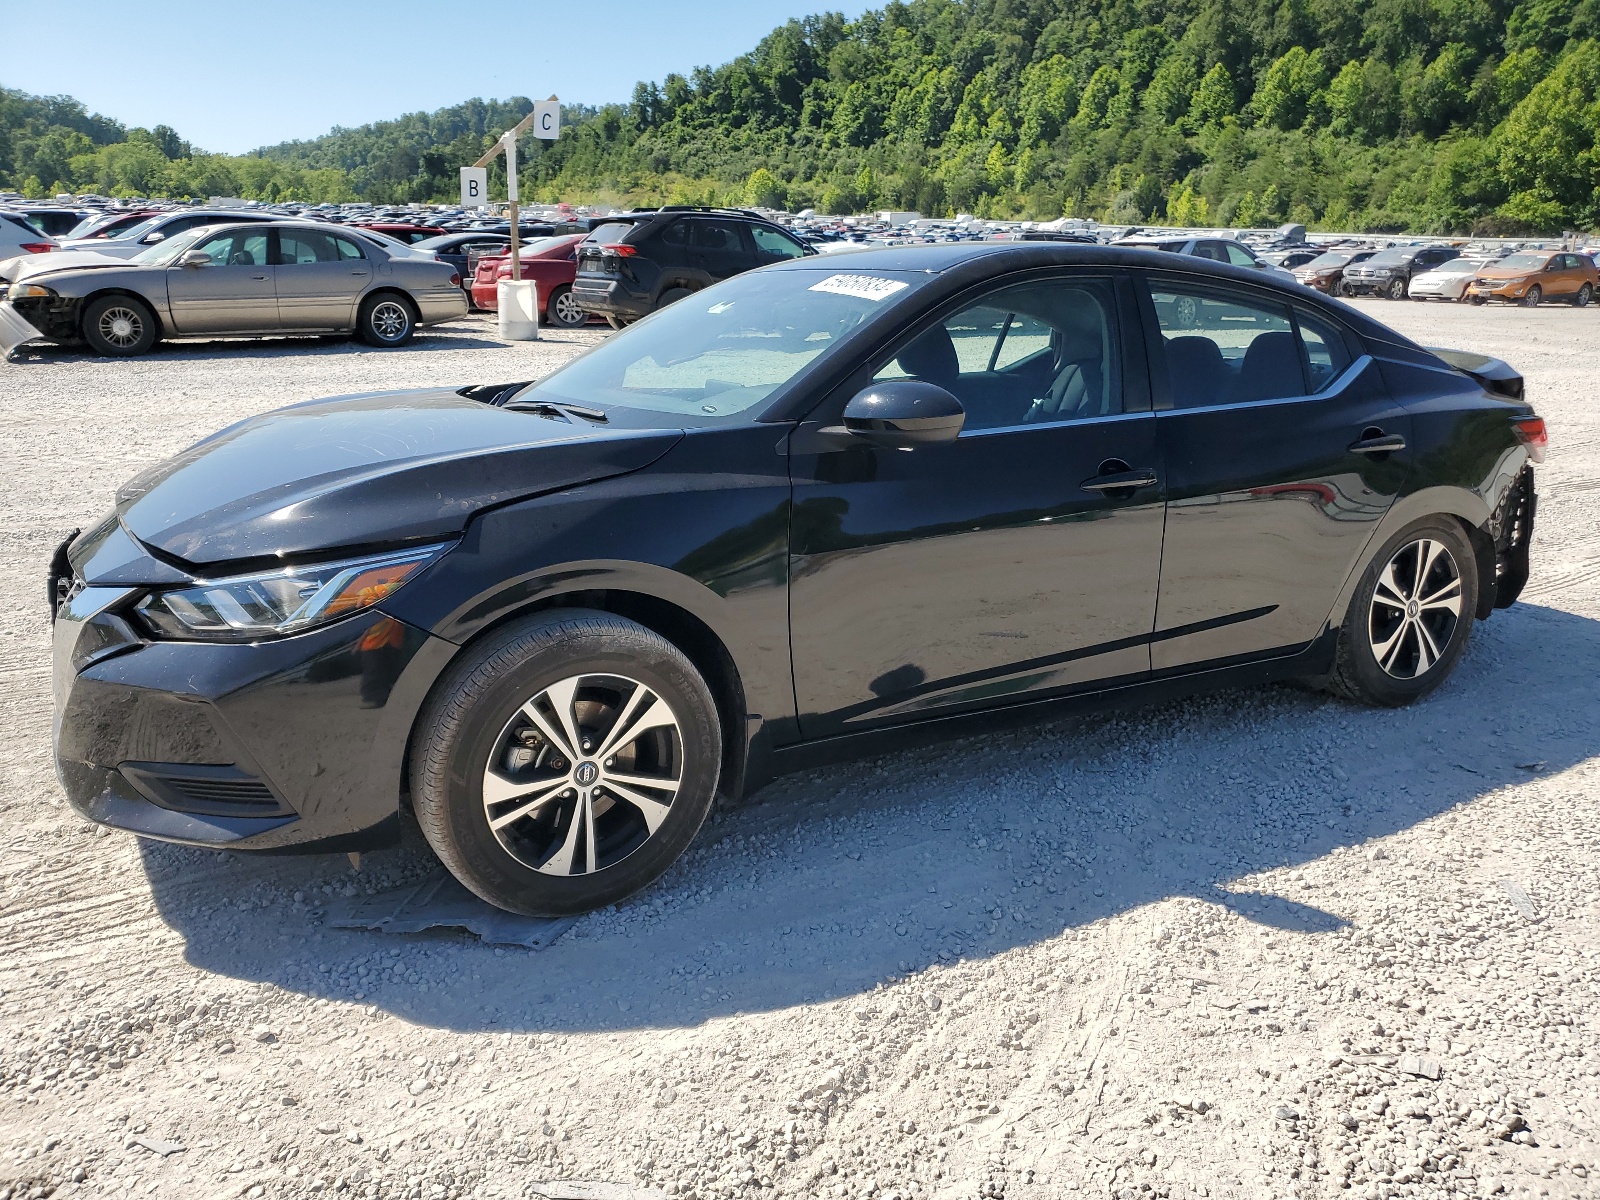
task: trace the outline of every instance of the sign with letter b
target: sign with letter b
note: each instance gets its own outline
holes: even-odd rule
[[[487,167],[462,167],[460,171],[461,195],[461,207],[466,208],[482,208],[487,206]]]
[[[556,99],[536,102],[534,106],[533,137],[544,140],[555,140],[559,138],[560,128],[560,105]]]

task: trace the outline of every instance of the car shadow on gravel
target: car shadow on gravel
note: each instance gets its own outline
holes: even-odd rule
[[[696,848],[643,896],[585,919],[544,952],[499,951],[449,932],[407,937],[324,929],[317,905],[353,879],[388,887],[433,869],[427,854],[412,847],[371,856],[359,876],[341,859],[243,859],[146,844],[144,862],[162,916],[186,937],[188,961],[205,970],[321,998],[364,1003],[421,1025],[458,1030],[578,1030],[693,1026],[719,1017],[868,993],[877,983],[958,958],[983,959],[1175,896],[1225,906],[1241,918],[1315,941],[1350,916],[1278,896],[1259,873],[1314,864],[1330,853],[1404,830],[1539,774],[1563,771],[1600,753],[1600,705],[1594,704],[1600,621],[1524,604],[1481,626],[1454,679],[1424,702],[1403,711],[1364,710],[1295,688],[1261,688],[1055,722],[789,777],[707,825]]]
[[[5,366],[45,365],[76,359],[109,363],[123,360],[134,363],[200,361],[216,358],[231,361],[280,358],[297,355],[325,353],[345,353],[395,355],[470,350],[508,350],[515,344],[494,339],[480,325],[458,326],[449,324],[418,331],[413,340],[400,347],[374,347],[350,335],[291,335],[257,338],[184,339],[162,342],[148,354],[134,359],[121,360],[98,357],[81,346],[61,346],[43,343],[22,347]]]

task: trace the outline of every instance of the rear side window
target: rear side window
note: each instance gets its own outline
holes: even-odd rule
[[[365,257],[360,248],[354,242],[334,235],[332,240],[341,259],[361,259]]]
[[[1351,361],[1342,336],[1331,322],[1305,309],[1292,310],[1269,299],[1232,293],[1223,289],[1156,285],[1151,291],[1166,360],[1169,396],[1176,409],[1304,396],[1317,393],[1332,383]]]
[[[339,261],[341,254],[334,244],[335,239],[319,231],[301,230],[281,230],[279,236],[280,247],[277,265],[299,265]]]

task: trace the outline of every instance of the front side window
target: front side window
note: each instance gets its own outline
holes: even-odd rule
[[[1243,247],[1235,243],[1224,243],[1228,261],[1233,265],[1244,267],[1253,267],[1257,265],[1254,257]]]
[[[304,265],[322,262],[338,262],[342,256],[333,237],[320,231],[293,229],[286,229],[279,232],[279,265]]]
[[[751,225],[750,230],[758,251],[766,255],[782,258],[798,258],[804,256],[805,250],[801,245],[779,231],[758,225]]]
[[[234,231],[204,240],[194,248],[206,253],[214,265],[249,266],[265,266],[267,261],[267,237],[265,233],[252,233],[245,231]]]
[[[876,379],[917,379],[937,384],[954,394],[967,411],[966,431],[1083,419],[1120,412],[1122,394],[1115,334],[1115,307],[1110,286],[1102,280],[1040,280],[1005,288],[965,308],[911,338],[877,374]]]

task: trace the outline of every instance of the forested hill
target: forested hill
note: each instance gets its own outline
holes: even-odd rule
[[[876,207],[1050,217],[1063,212],[1111,219],[1259,225],[1290,219],[1330,228],[1514,233],[1600,226],[1600,0],[926,0],[911,0],[847,21],[833,14],[788,23],[734,62],[637,87],[632,103],[598,109],[545,152],[529,146],[524,177],[546,197],[767,203],[839,211]],[[402,198],[426,174],[429,191],[449,192],[455,166],[470,160],[480,103],[262,152],[271,156],[362,172],[363,189]],[[450,179],[435,175],[426,151],[442,146]]]
[[[541,199],[752,203],[843,212],[877,207],[1047,218],[1063,213],[1128,222],[1265,225],[1289,219],[1324,228],[1516,234],[1600,226],[1600,0],[911,0],[847,21],[834,13],[787,23],[734,62],[637,86],[632,103],[569,111],[562,140],[547,148],[525,141],[523,185]],[[457,170],[531,107],[520,99],[464,104],[224,159],[158,147],[170,160],[168,194],[199,194],[201,168],[237,179],[237,194],[267,198],[409,200],[451,198]],[[84,154],[62,157],[62,181],[114,175],[90,133],[65,129]],[[9,164],[0,141],[0,185],[19,183],[30,159],[13,142]],[[159,176],[148,133],[136,130],[151,176]]]

